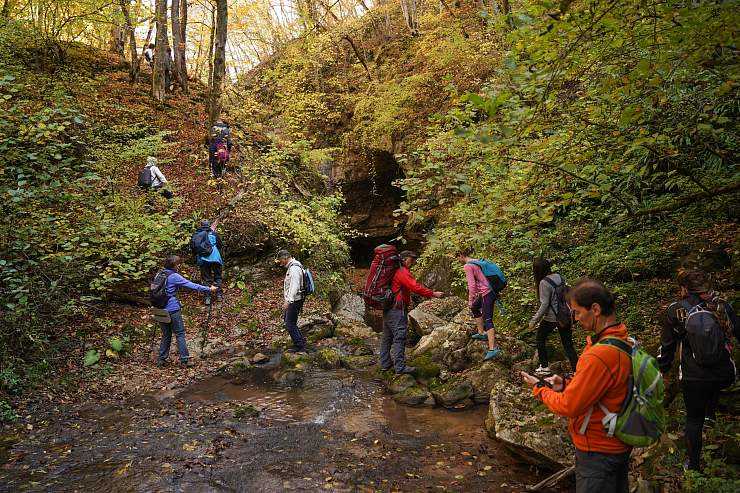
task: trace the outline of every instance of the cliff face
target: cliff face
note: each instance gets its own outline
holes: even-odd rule
[[[413,242],[420,237],[404,230],[404,223],[393,215],[403,198],[403,191],[393,183],[407,171],[407,159],[425,139],[436,115],[444,113],[456,103],[458,94],[476,90],[493,69],[489,58],[496,55],[495,42],[486,37],[476,11],[462,9],[453,17],[446,13],[425,15],[421,20],[420,34],[412,37],[402,20],[398,3],[390,2],[371,10],[361,18],[327,30],[312,33],[292,42],[242,79],[236,92],[239,99],[234,116],[246,127],[269,138],[278,147],[306,140],[314,157],[322,155],[314,164],[325,177],[329,187],[340,187],[345,198],[344,209],[351,227],[366,236],[354,240],[354,253],[362,257],[368,246],[402,235]],[[352,41],[363,60],[358,59],[348,40]],[[463,32],[476,34],[475,39],[463,36]]]

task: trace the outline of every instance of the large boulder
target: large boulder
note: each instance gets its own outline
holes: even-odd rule
[[[435,316],[444,320],[451,320],[462,311],[467,309],[466,301],[456,296],[448,296],[450,297],[438,298],[433,298],[422,302],[415,308],[424,312]]]
[[[510,373],[510,369],[497,360],[484,362],[480,367],[472,369],[464,374],[464,378],[471,383],[473,390],[471,397],[475,403],[488,403],[490,400],[491,391],[498,382],[507,378]]]
[[[315,359],[316,363],[320,368],[328,370],[332,369],[336,369],[341,367],[341,356],[338,350],[333,348],[323,348],[316,352]]]
[[[484,423],[490,436],[500,441],[524,459],[536,464],[569,466],[573,464],[574,456],[574,448],[567,431],[567,423],[565,419],[555,415],[532,397],[531,392],[519,385],[515,385],[507,380],[502,379],[495,384],[491,392],[488,416]]]
[[[418,386],[413,386],[393,396],[393,400],[401,404],[408,406],[434,406],[435,400],[430,392]]]
[[[370,327],[369,327],[362,322],[341,320],[340,321],[335,330],[335,336],[341,338],[348,340],[356,339],[361,340],[366,340],[375,337],[375,334]]]
[[[364,301],[359,295],[348,293],[341,296],[334,310],[335,315],[342,320],[364,323],[365,309]]]
[[[390,393],[395,394],[400,393],[408,389],[417,385],[415,378],[411,375],[408,374],[394,375],[391,380],[387,384],[387,389]]]
[[[431,313],[424,311],[422,307],[418,306],[409,312],[408,316],[409,318],[409,328],[420,337],[427,335],[434,329],[446,324],[445,320],[442,319]]]
[[[449,408],[464,406],[472,404],[471,398],[474,392],[472,384],[467,380],[463,378],[452,380],[433,390],[432,394],[439,405]]]
[[[444,363],[443,359],[446,354],[460,349],[465,347],[469,341],[469,336],[455,324],[449,324],[444,326],[435,328],[431,333],[421,338],[413,352],[413,357],[418,357],[428,353],[434,362]]]

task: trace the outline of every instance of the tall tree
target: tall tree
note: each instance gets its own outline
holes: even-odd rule
[[[225,59],[225,49],[227,38],[227,29],[228,17],[227,0],[216,0],[216,22],[214,54],[214,64],[212,85],[209,92],[209,127],[218,120],[221,110],[221,104],[220,100],[222,93],[222,88],[226,70]]]
[[[155,10],[156,28],[155,47],[154,66],[152,80],[152,94],[155,99],[159,101],[163,101],[165,97],[165,73],[168,42],[167,35],[167,0],[155,0]]]
[[[131,18],[130,11],[130,0],[118,0],[124,17],[126,34],[128,35],[129,41],[129,47],[131,59],[130,62],[129,75],[131,83],[136,82],[138,77],[139,65],[139,56],[137,50],[135,31]]]
[[[181,46],[179,51],[180,59],[175,61],[177,65],[179,62],[179,72],[181,76],[181,85],[184,92],[188,94],[188,78],[186,60],[186,43],[187,39],[186,37],[188,17],[188,5],[187,0],[181,0],[180,15],[181,13],[180,26],[181,32],[180,36]]]
[[[172,44],[172,52],[173,56],[172,73],[175,82],[182,87],[180,68],[180,50],[185,48],[184,47],[181,40],[180,15],[180,0],[172,0],[171,7]]]

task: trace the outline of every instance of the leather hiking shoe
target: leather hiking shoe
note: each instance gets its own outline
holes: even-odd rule
[[[397,374],[413,374],[416,370],[416,368],[412,366],[405,366],[404,369],[399,372],[398,370],[396,373]]]

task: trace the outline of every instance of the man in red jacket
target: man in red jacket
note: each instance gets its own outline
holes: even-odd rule
[[[396,374],[413,373],[416,368],[405,365],[405,350],[408,321],[408,308],[411,302],[411,293],[415,293],[428,298],[439,298],[443,296],[442,292],[432,290],[417,282],[409,270],[419,256],[414,252],[406,250],[400,253],[401,265],[395,273],[391,283],[391,288],[395,296],[395,301],[392,307],[383,313],[383,332],[380,347],[380,362],[382,370],[390,370],[393,366]]]

